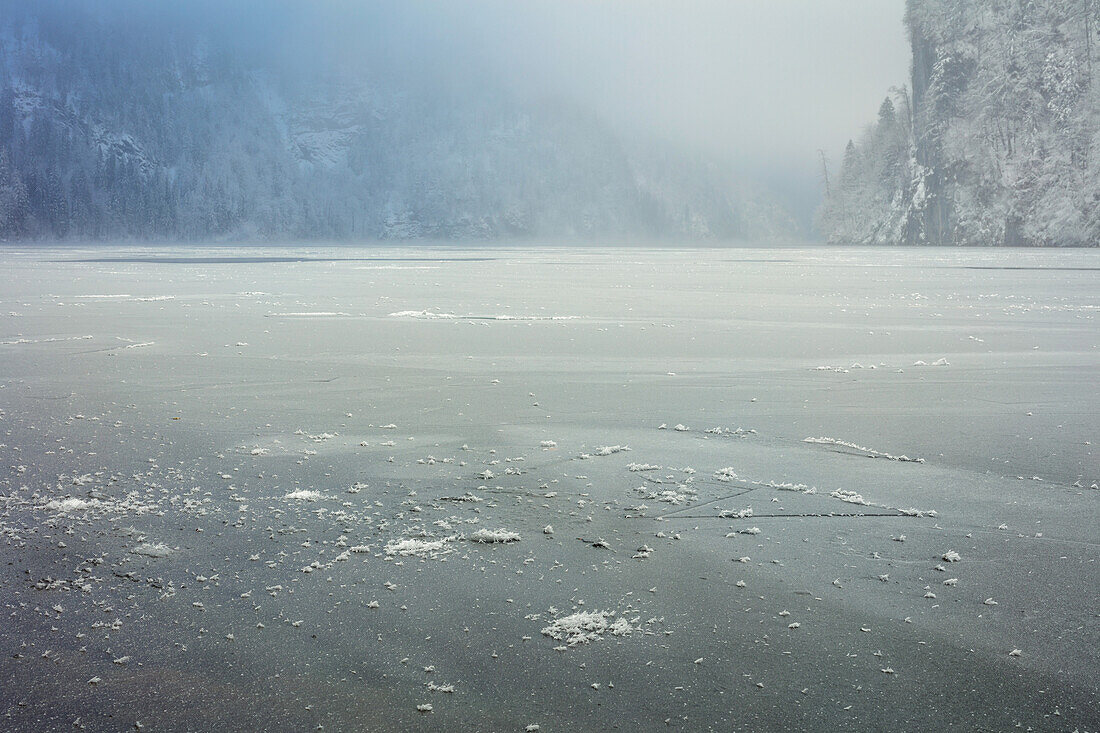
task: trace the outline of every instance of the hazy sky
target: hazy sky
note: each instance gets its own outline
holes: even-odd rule
[[[610,119],[741,156],[788,159],[812,158],[818,147],[836,153],[872,119],[889,88],[907,82],[910,52],[902,23],[905,0],[554,0],[550,2],[511,2],[485,4],[483,22],[474,24],[490,53],[499,46],[500,61],[538,88],[547,88],[578,97]]]
[[[904,0],[475,0],[448,2],[409,0],[398,9],[337,1],[333,32],[350,34],[349,41],[388,49],[469,79],[486,73],[534,96],[556,96],[576,100],[622,130],[656,134],[722,155],[762,174],[800,197],[811,197],[820,172],[819,147],[837,166],[844,144],[875,118],[878,106],[891,87],[907,83],[910,53],[903,25]],[[346,12],[362,14],[358,22],[348,22]]]
[[[468,89],[471,84],[493,89],[502,83],[537,100],[563,98],[592,110],[621,132],[656,135],[706,151],[778,186],[795,198],[805,219],[816,204],[821,148],[836,168],[845,143],[872,121],[889,88],[908,83],[910,51],[903,23],[905,0],[400,0],[239,0],[212,4],[229,26],[242,43],[252,36],[293,64],[333,57],[400,76],[407,73]]]

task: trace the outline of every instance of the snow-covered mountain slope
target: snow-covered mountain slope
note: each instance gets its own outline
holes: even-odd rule
[[[722,167],[668,147],[624,142],[596,117],[566,103],[522,101],[502,89],[441,83],[405,74],[384,59],[370,66],[341,64],[289,70],[266,55],[242,51],[228,35],[171,23],[170,11],[124,3],[96,4],[79,0],[45,0],[31,5],[0,0],[0,205],[0,238],[331,239],[564,237],[568,238],[793,239],[801,235],[794,220],[774,198]]]
[[[1100,3],[1086,0],[909,0],[907,18],[913,51],[912,89],[895,90],[882,106],[877,122],[855,143],[849,144],[839,176],[834,176],[819,216],[819,228],[831,242],[874,243],[1064,246],[1100,244]]]

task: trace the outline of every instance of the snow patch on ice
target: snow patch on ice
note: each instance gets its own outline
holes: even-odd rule
[[[391,541],[385,545],[384,551],[387,556],[414,556],[424,558],[435,558],[454,551],[446,545],[459,538],[456,535],[436,540],[413,538],[403,538]]]
[[[803,443],[831,445],[848,448],[869,454],[874,457],[903,462],[925,463],[924,458],[911,458],[905,455],[895,455],[875,450],[850,442],[828,437],[808,437],[803,439]]]
[[[622,617],[615,618],[615,611],[580,611],[564,617],[556,619],[540,630],[542,634],[555,640],[565,642],[568,648],[602,639],[606,633],[615,636],[629,636],[637,629],[630,621]]]
[[[458,320],[521,321],[553,321],[576,320],[579,316],[561,316],[557,315],[551,316],[525,315],[495,314],[472,314],[462,315],[451,313],[428,310],[405,310],[391,313],[388,317],[401,318],[409,318],[423,320]]]
[[[313,502],[328,498],[327,496],[318,491],[301,489],[285,494],[283,498],[287,500],[299,500]]]
[[[508,543],[520,541],[521,537],[518,533],[503,529],[492,530],[486,529],[479,529],[469,535],[468,539],[473,542],[486,544],[499,543]]]
[[[144,543],[132,549],[131,552],[134,554],[155,558],[163,558],[168,556],[173,551],[165,543]]]
[[[830,495],[831,496],[845,502],[865,506],[870,506],[870,504],[857,492],[840,489],[838,489],[831,492]]]
[[[266,317],[297,318],[313,318],[336,317],[347,317],[351,314],[344,312],[336,312],[316,311],[314,312],[279,312],[266,314]]]
[[[68,498],[51,500],[45,506],[46,509],[57,511],[62,513],[87,510],[92,508],[99,503],[95,500],[88,500],[70,497]]]

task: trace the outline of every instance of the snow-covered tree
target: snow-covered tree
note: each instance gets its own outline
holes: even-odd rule
[[[331,61],[304,36],[291,62],[264,33],[293,35],[290,22],[309,5],[251,0],[151,3],[140,0],[0,0],[0,148],[7,160],[0,196],[0,237],[176,239],[325,239],[553,237],[798,238],[796,223],[772,197],[710,161],[668,146],[627,144],[595,116],[570,105],[518,98],[501,85],[437,83],[410,73],[383,53],[371,64]],[[232,19],[263,12],[266,23],[243,26]]]
[[[906,19],[913,48],[911,125],[898,126],[902,116],[881,108],[878,121],[860,140],[850,166],[846,162],[839,177],[849,185],[831,187],[819,215],[819,227],[829,241],[985,245],[1096,245],[1100,240],[1100,69],[1094,70],[1100,15],[1099,0],[909,0]],[[903,132],[908,153],[898,159]]]
[[[26,188],[18,171],[14,168],[6,151],[0,149],[0,239],[20,237],[25,233],[29,207],[29,201]]]

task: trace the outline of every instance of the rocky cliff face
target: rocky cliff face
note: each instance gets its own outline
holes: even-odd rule
[[[439,82],[428,75],[411,75],[380,52],[369,65],[329,62],[291,68],[278,48],[248,49],[205,14],[207,28],[174,22],[169,3],[0,0],[0,238],[297,239],[509,238],[513,237],[745,239],[799,237],[795,221],[776,201],[728,171],[674,150],[625,144],[596,118],[568,105],[521,101],[501,89]],[[311,59],[324,49],[295,49],[298,58]],[[258,11],[277,10],[263,2]]]
[[[909,0],[907,15],[913,54],[911,89],[893,90],[875,124],[855,143],[850,144],[841,171],[828,192],[818,218],[821,231],[832,242],[895,244],[1045,246],[1096,245],[1100,240],[1100,67],[1096,48],[1100,26],[1100,3],[1095,0]]]

